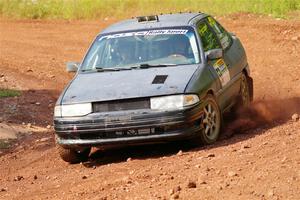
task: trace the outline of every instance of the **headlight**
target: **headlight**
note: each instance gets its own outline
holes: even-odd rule
[[[82,104],[75,104],[67,105],[55,106],[54,112],[54,116],[57,117],[70,117],[83,116],[88,114],[92,112],[92,107],[91,103],[84,103]]]
[[[171,95],[173,96],[155,97],[151,98],[150,101],[151,105],[151,109],[158,110],[170,110],[183,109],[184,107],[193,105],[199,102],[199,97],[196,95]]]

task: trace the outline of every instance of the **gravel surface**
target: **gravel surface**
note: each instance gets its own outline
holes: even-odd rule
[[[21,126],[32,133],[14,143],[12,148],[4,150],[0,148],[0,199],[197,199],[300,199],[300,69],[300,22],[291,20],[278,20],[271,18],[245,14],[240,14],[218,18],[227,29],[237,34],[245,46],[254,82],[255,100],[250,109],[241,111],[236,119],[227,119],[222,139],[213,145],[194,148],[185,143],[176,143],[105,150],[94,149],[88,162],[75,165],[67,164],[60,159],[54,147],[52,125],[52,110],[59,93],[73,76],[65,72],[65,62],[80,60],[95,35],[113,21],[50,21],[10,20],[0,19],[0,86],[23,90],[21,97],[0,99],[0,118],[2,123]]]

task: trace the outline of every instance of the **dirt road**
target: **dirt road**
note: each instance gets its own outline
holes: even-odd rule
[[[237,34],[245,46],[254,81],[255,101],[250,110],[241,112],[238,119],[228,122],[225,131],[231,138],[224,138],[213,145],[191,149],[187,144],[178,144],[156,145],[109,150],[94,150],[88,162],[76,165],[70,165],[60,160],[54,147],[52,130],[44,128],[51,123],[53,106],[58,94],[72,77],[64,71],[66,61],[79,61],[95,35],[113,21],[15,21],[0,19],[0,87],[16,88],[22,90],[22,95],[16,98],[0,99],[0,122],[11,125],[17,124],[25,129],[30,129],[31,134],[26,136],[7,152],[0,149],[0,199],[205,199],[300,199],[300,121],[292,121],[291,116],[295,113],[300,114],[300,21],[282,20],[245,14],[219,18],[226,28]]]

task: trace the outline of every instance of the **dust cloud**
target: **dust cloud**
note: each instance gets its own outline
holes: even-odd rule
[[[226,136],[230,136],[234,134],[244,133],[249,130],[266,126],[270,126],[285,122],[291,120],[291,116],[296,113],[300,114],[300,98],[294,97],[296,98],[284,99],[258,100],[254,101],[248,108],[242,108],[238,110],[234,113],[229,113],[228,116],[225,116],[225,132]]]

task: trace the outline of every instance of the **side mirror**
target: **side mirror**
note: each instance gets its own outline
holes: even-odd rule
[[[66,65],[66,71],[69,72],[77,72],[79,67],[80,63],[76,62],[68,62]]]
[[[212,60],[220,58],[224,57],[223,56],[223,50],[221,49],[214,49],[210,50],[206,52],[205,53],[206,56],[208,60]]]
[[[232,36],[236,36],[236,34],[232,32],[230,32],[228,33]]]

